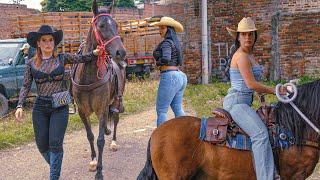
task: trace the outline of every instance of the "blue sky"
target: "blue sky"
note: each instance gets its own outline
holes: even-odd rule
[[[27,5],[28,8],[31,8],[41,10],[42,6],[41,8],[40,2],[43,0],[24,0],[20,3],[23,4]],[[14,2],[11,0],[0,0],[0,3],[12,4]]]

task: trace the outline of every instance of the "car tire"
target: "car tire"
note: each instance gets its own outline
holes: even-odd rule
[[[8,100],[4,95],[0,93],[0,117],[5,116],[3,115],[7,114],[9,107]]]

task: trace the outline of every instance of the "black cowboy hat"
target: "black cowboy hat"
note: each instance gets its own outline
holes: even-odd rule
[[[63,37],[63,33],[62,30],[54,30],[51,26],[47,25],[42,25],[37,32],[29,32],[27,37],[27,41],[30,46],[36,48],[37,46],[37,42],[41,36],[46,35],[52,35],[54,39],[55,46],[57,46],[61,41]]]

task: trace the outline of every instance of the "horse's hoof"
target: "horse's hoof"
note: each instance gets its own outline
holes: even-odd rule
[[[117,146],[116,141],[112,141],[112,143],[110,145],[110,150],[115,151],[117,151]]]
[[[95,172],[97,168],[97,161],[95,157],[94,160],[92,160],[89,164],[89,171],[91,172]]]
[[[112,134],[111,133],[111,130],[107,128],[105,130],[105,134],[108,135]]]
[[[103,180],[103,176],[101,172],[99,174],[98,172],[95,176],[95,180]]]

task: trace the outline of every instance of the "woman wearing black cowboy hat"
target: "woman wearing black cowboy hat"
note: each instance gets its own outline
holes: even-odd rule
[[[97,55],[100,51],[96,50],[87,55],[75,55],[67,53],[63,54],[58,54],[55,47],[60,43],[63,37],[63,32],[60,30],[55,31],[51,26],[46,25],[42,25],[37,32],[31,32],[28,34],[27,41],[31,47],[36,48],[35,56],[26,64],[23,87],[21,88],[17,109],[15,114],[17,121],[22,121],[23,108],[23,104],[30,90],[33,79],[35,80],[37,88],[37,96],[33,107],[32,118],[37,147],[44,158],[50,166],[50,180],[59,180],[63,155],[63,141],[68,121],[68,92],[63,89],[64,64],[83,63],[93,60],[93,55]],[[55,100],[55,99],[59,100],[58,106]]]

